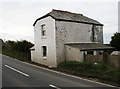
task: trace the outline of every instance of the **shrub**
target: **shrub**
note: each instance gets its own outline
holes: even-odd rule
[[[19,41],[12,41],[8,40],[8,41],[3,42],[3,47],[2,45],[3,49],[2,53],[9,56],[19,59],[25,61],[30,61],[30,48],[34,45],[32,43],[25,40]]]
[[[97,78],[101,80],[104,80],[116,82],[120,83],[120,69],[111,69],[107,68],[107,66],[103,63],[100,62],[97,64],[86,62],[81,62],[83,63],[77,62],[66,62],[62,63],[58,65],[58,69],[64,70],[64,71],[72,74],[74,73],[75,75],[87,77]]]

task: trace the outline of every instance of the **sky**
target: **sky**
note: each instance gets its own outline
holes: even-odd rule
[[[34,29],[33,24],[36,19],[48,13],[54,9],[62,10],[67,11],[73,12],[75,13],[79,13],[83,14],[83,15],[96,20],[104,24],[103,31],[103,39],[105,44],[107,44],[110,42],[111,38],[111,35],[112,37],[114,33],[118,32],[118,2],[119,0],[80,0],[1,0],[0,3],[0,38],[6,41],[7,40],[15,40],[13,41],[22,40],[27,40],[32,42],[33,44],[34,42]]]

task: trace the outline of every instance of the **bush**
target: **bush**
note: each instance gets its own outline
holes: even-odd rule
[[[111,37],[111,41],[110,42],[111,46],[116,48],[116,50],[120,51],[120,33],[115,33],[114,36]]]
[[[3,49],[2,53],[9,56],[19,59],[23,61],[30,61],[30,48],[34,45],[32,43],[25,40],[19,41],[12,41],[8,40],[8,41],[3,42],[3,47],[2,45]]]

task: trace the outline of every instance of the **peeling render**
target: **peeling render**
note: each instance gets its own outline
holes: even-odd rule
[[[81,42],[85,43],[84,42],[88,43],[93,42],[98,42],[103,43],[103,33],[102,26],[93,25],[89,24],[77,23],[71,22],[59,21],[54,22],[56,23],[56,46],[57,62],[58,64],[62,62],[66,59],[67,59],[66,56],[66,50],[65,50],[66,48],[64,44],[67,43],[83,43]],[[79,61],[83,60],[84,59],[79,59]],[[62,28],[62,32],[61,30]]]

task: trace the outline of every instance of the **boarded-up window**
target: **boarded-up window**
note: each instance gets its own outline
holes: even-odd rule
[[[47,47],[46,46],[42,46],[43,53],[43,57],[46,57],[47,55]]]
[[[42,36],[46,36],[46,25],[44,23],[42,26],[41,24]]]

